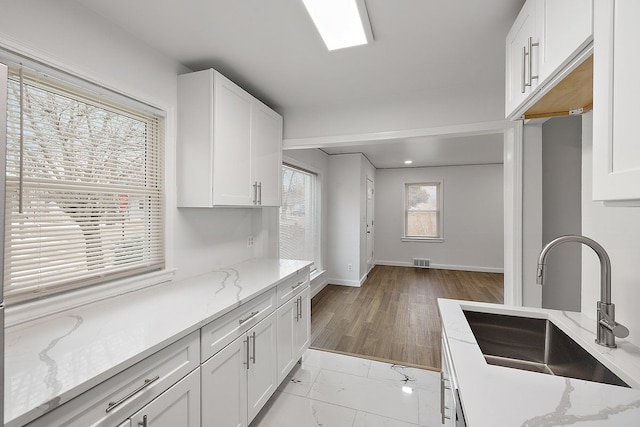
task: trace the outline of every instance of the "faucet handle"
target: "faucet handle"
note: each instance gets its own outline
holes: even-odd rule
[[[616,322],[615,323],[615,324],[611,330],[614,335],[615,336],[619,338],[624,338],[628,337],[629,333],[629,329],[627,328],[623,325]]]
[[[623,325],[616,322],[611,323],[603,318],[600,320],[599,324],[603,326],[612,332],[615,337],[622,338],[626,338],[629,334],[629,329]]]
[[[602,306],[600,309],[600,314],[602,318],[600,319],[599,324],[603,326],[612,332],[615,337],[622,338],[626,338],[629,334],[629,329],[623,325],[615,321]],[[610,304],[611,306],[614,304]]]

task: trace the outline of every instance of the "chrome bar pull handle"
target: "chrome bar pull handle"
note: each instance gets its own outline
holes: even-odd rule
[[[294,290],[301,286],[303,283],[304,285],[304,281],[300,281],[295,285],[291,286],[291,289]]]
[[[521,93],[525,94],[526,88],[526,73],[527,63],[526,59],[527,55],[526,50],[526,46],[523,46],[522,51],[522,58],[521,79]]]
[[[444,401],[445,397],[444,386],[444,379],[442,371],[440,373],[441,378],[440,385],[441,385],[440,390],[440,402],[441,420],[441,424],[445,424],[445,408]]]
[[[256,180],[253,184],[253,204],[256,205],[258,204],[258,189],[257,191],[258,185],[258,184]]]
[[[138,422],[138,425],[142,427],[148,427],[148,420],[147,415],[144,415],[142,421]]]
[[[299,319],[299,298],[296,298],[295,303],[296,307],[296,311],[295,320],[297,323]]]
[[[106,413],[110,412],[123,403],[129,399],[149,386],[160,378],[157,374],[154,378],[150,379],[145,379],[143,384],[122,398],[117,401],[113,402],[113,401],[108,403],[108,407],[106,409]]]
[[[258,184],[257,182],[258,194],[258,205],[261,205],[262,203],[262,184],[260,181]]]
[[[256,334],[255,330],[251,336],[251,337],[253,341],[253,348],[251,360],[252,360],[254,365],[255,365],[256,361]]]
[[[532,67],[533,63],[533,47],[538,47],[540,43],[533,43],[533,37],[529,37],[528,40],[528,61],[529,75],[529,79],[527,85],[528,86],[532,86],[532,80],[534,79],[538,79],[537,75],[534,76]]]
[[[246,322],[248,321],[257,315],[261,311],[252,311],[247,317],[243,319],[239,319],[239,324],[241,325]]]
[[[303,309],[302,305],[303,303],[302,296],[300,296],[299,299],[298,310],[299,308],[299,319],[302,319],[303,313]]]
[[[250,368],[249,360],[250,356],[249,341],[249,337],[247,337],[247,339],[242,342],[246,344],[246,362],[244,362],[242,363],[246,365],[247,370],[251,369]]]

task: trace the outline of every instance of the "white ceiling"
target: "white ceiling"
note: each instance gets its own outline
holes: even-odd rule
[[[418,97],[440,99],[448,91],[480,84],[501,88],[504,80],[504,38],[524,0],[366,0],[368,11],[375,40],[373,44],[328,52],[300,0],[75,0],[166,55],[194,70],[213,67],[277,110],[282,111],[299,108],[314,109],[329,109],[333,106],[372,102],[380,103]],[[411,142],[403,141],[403,150],[414,152]]]
[[[364,144],[336,147],[323,147],[322,150],[329,154],[363,153],[376,168],[423,167],[435,166],[503,163],[503,133],[497,134],[442,138],[444,137],[429,137],[409,138],[386,141],[382,143],[369,142]],[[407,165],[403,164],[405,160],[412,160],[413,164]]]

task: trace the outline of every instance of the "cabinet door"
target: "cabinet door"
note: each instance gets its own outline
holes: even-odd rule
[[[246,363],[248,359],[247,351],[248,341],[244,335],[234,341],[203,364],[201,368],[202,382],[202,421],[203,427],[207,427],[216,425],[234,427],[244,427],[248,426],[247,417],[247,368]]]
[[[441,422],[444,427],[455,427],[457,424],[456,419],[457,413],[454,384],[451,372],[450,358],[444,332],[442,333],[441,356],[440,394],[440,402]]]
[[[261,103],[257,100],[253,102],[252,119],[252,150],[254,173],[252,181],[260,183],[258,198],[261,206],[280,206],[281,201],[282,127],[282,117]]]
[[[276,323],[276,318],[275,313],[273,313],[249,331],[247,335],[250,341],[250,363],[247,372],[248,420],[250,423],[275,391],[278,384],[277,379],[276,348],[277,344]]]
[[[298,305],[299,313],[296,319],[294,326],[295,363],[309,347],[310,343],[310,320],[311,310],[310,287],[307,287],[298,298]]]
[[[529,63],[530,57],[533,71],[533,75],[537,75],[537,47],[531,47],[534,53],[531,57],[525,54],[529,49],[529,38],[532,37],[532,43],[538,42],[535,37],[536,25],[536,16],[535,12],[536,6],[536,0],[528,0],[522,8],[506,38],[506,82],[505,94],[506,116],[509,116],[528,96],[539,82],[534,79],[529,71]],[[531,86],[526,85],[530,80]]]
[[[536,7],[537,32],[539,41],[539,80],[543,81],[553,75],[563,67],[592,40],[592,29],[593,7],[592,0],[538,0]]]
[[[608,201],[640,199],[640,147],[638,141],[636,125],[637,101],[640,97],[640,87],[637,76],[640,65],[640,57],[637,51],[637,43],[640,38],[640,3],[636,0],[599,0],[594,2],[594,99],[593,124],[593,199]]]
[[[294,297],[278,308],[277,313],[277,370],[278,374],[277,379],[279,385],[292,369],[296,361],[294,338],[294,330],[298,308],[299,301],[298,297]]]
[[[116,427],[131,427],[131,420],[129,419],[127,420],[121,424]]]
[[[177,426],[186,427],[200,427],[200,368],[198,368],[170,388],[135,414],[131,419],[133,426],[152,427],[173,427]]]
[[[252,97],[232,82],[220,74],[215,72],[214,83],[213,122],[213,205],[253,205],[254,199],[254,192],[251,180],[252,163],[250,146],[251,142],[251,109]]]

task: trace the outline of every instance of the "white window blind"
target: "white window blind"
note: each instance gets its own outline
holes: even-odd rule
[[[106,98],[33,72],[10,69],[8,88],[5,242],[5,298],[9,304],[164,268],[163,141],[161,117],[111,102]]]
[[[313,270],[318,266],[319,257],[318,218],[316,198],[316,175],[284,164],[282,170],[282,201],[280,209],[280,257],[286,259],[310,260],[314,262]]]
[[[441,196],[441,183],[427,183],[405,184],[405,237],[410,238],[436,239],[442,237]]]

